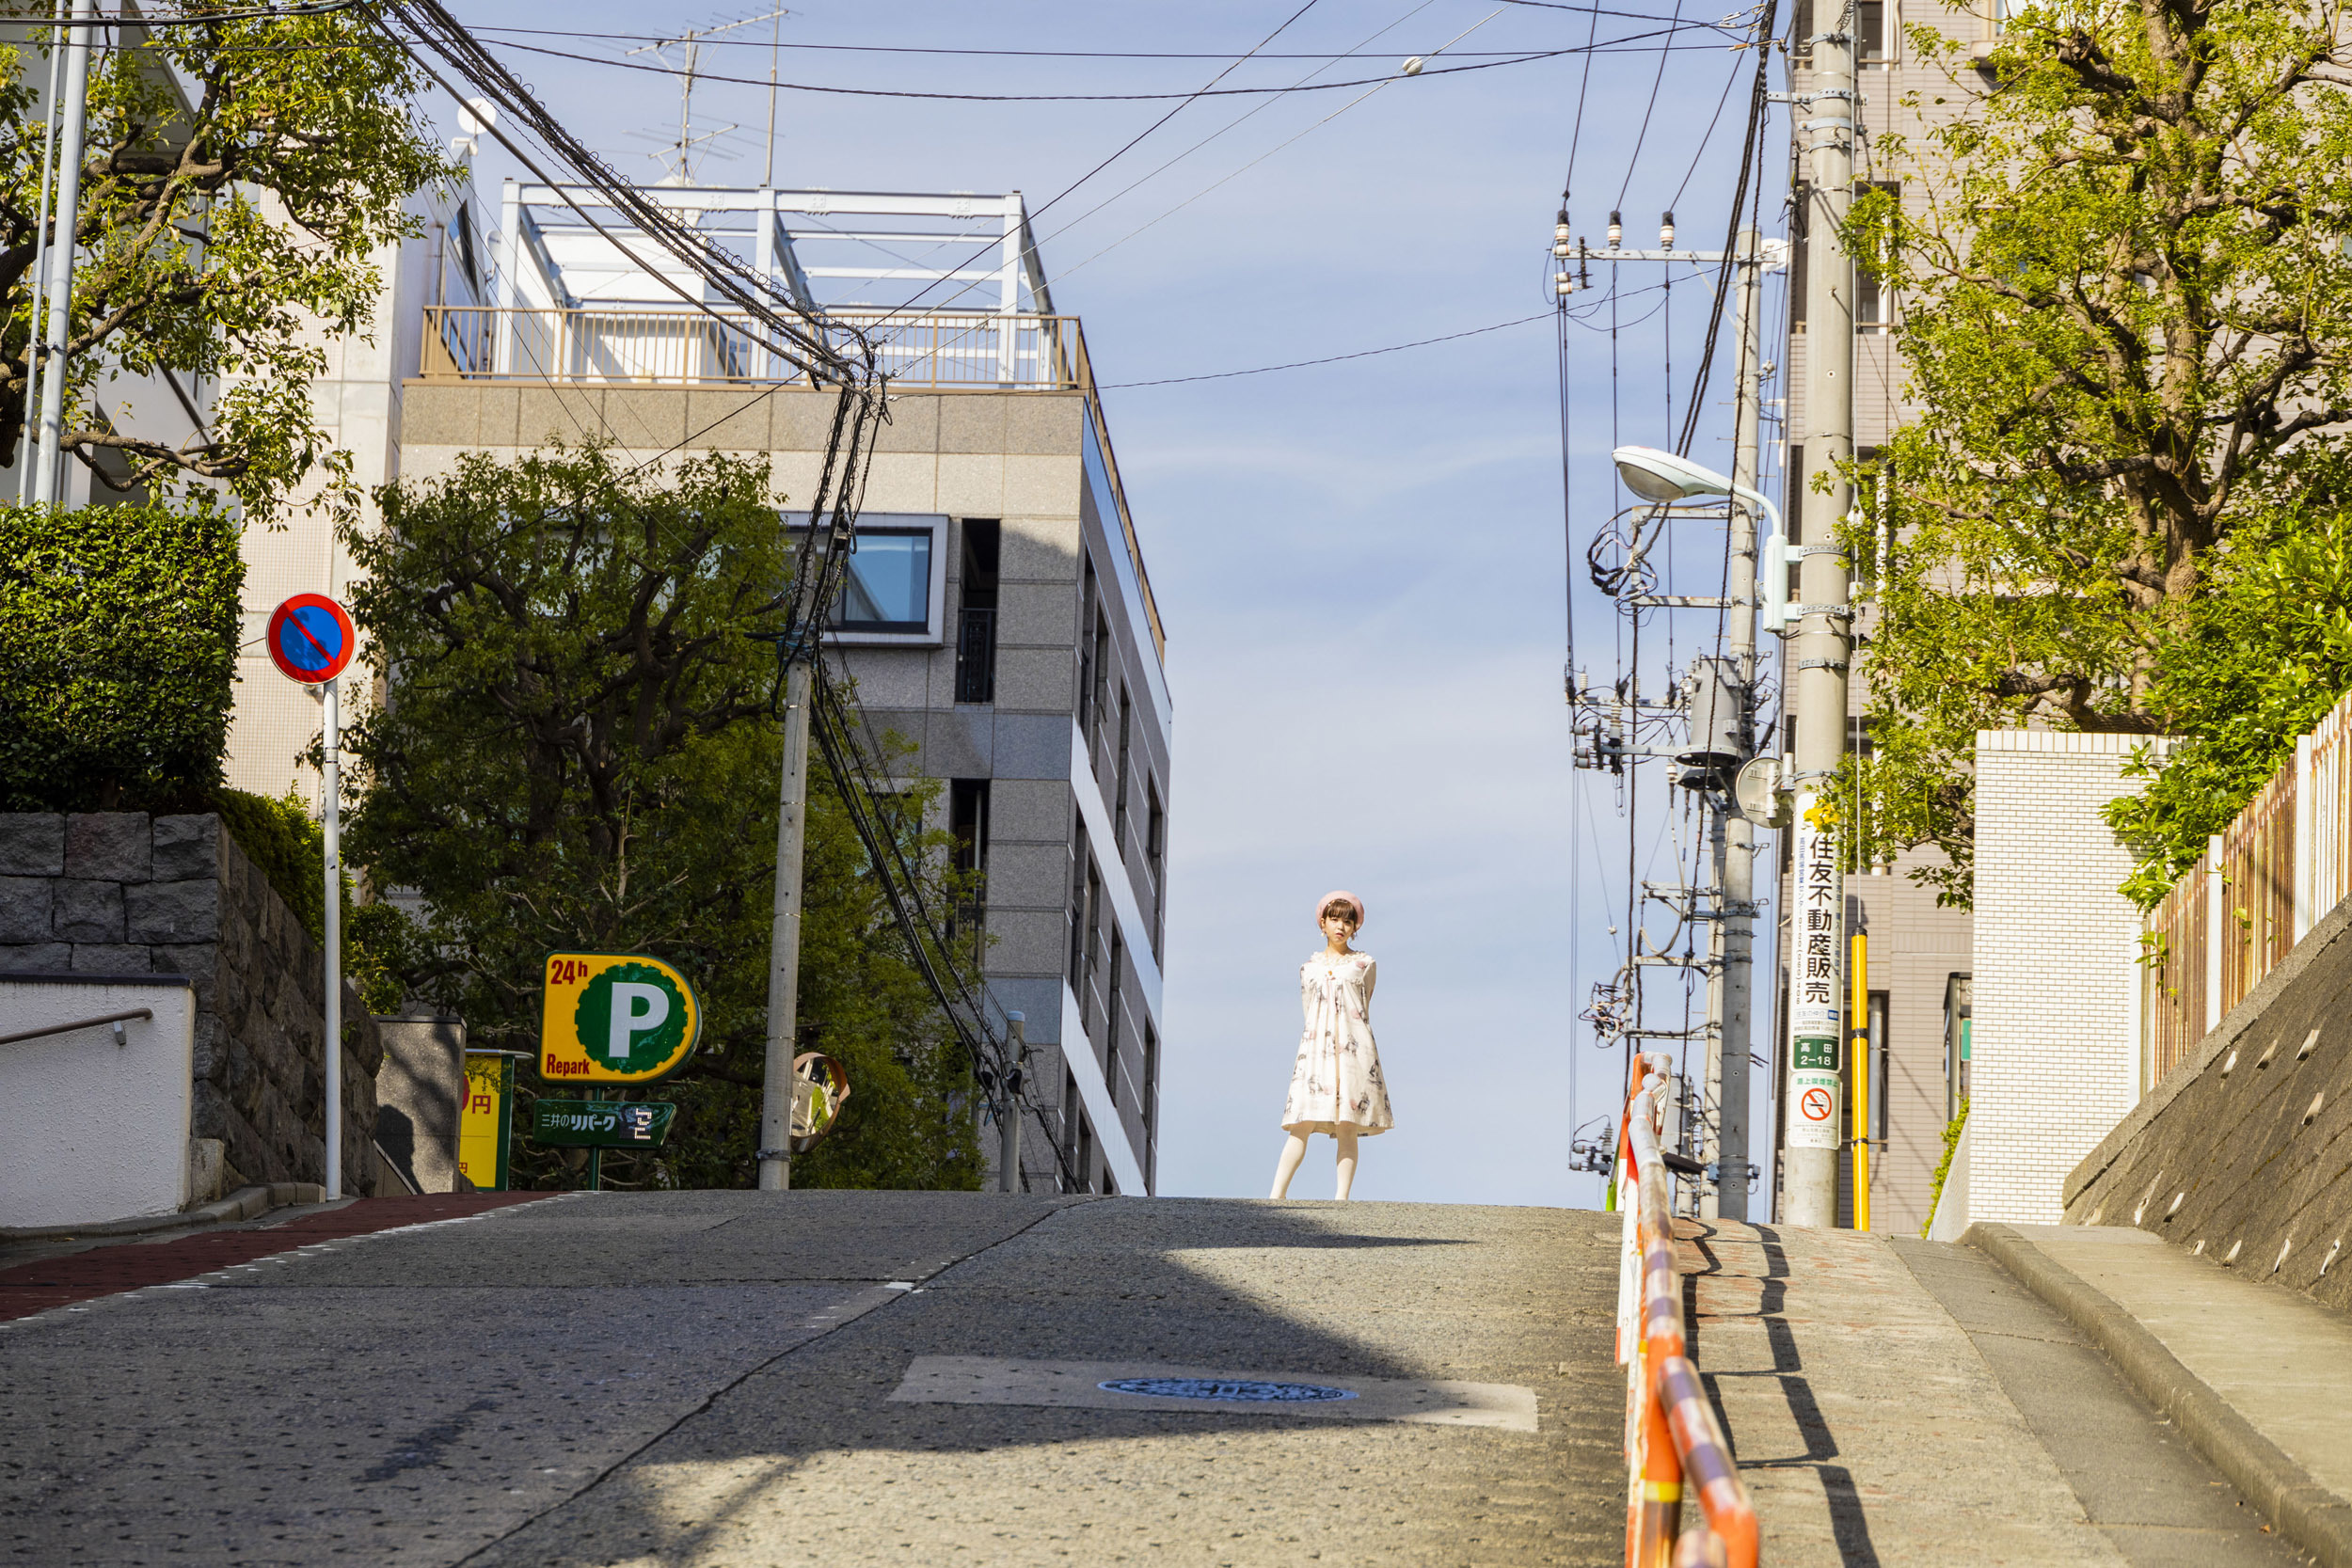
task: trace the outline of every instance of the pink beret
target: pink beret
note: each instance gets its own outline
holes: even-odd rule
[[[1359,931],[1366,923],[1365,908],[1361,899],[1354,894],[1342,890],[1335,890],[1325,895],[1316,904],[1316,920],[1319,925],[1326,909],[1333,902],[1343,901],[1354,907]]]

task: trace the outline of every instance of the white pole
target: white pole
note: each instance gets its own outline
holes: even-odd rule
[[[812,677],[808,660],[818,656],[813,648],[792,659],[787,670],[776,874],[774,886],[760,1147],[757,1153],[757,1184],[760,1191],[787,1191],[790,1183],[790,1140],[795,1094],[794,1073],[803,889],[803,865]]]
[[[331,678],[324,684],[325,717],[323,809],[325,906],[325,1040],[326,1196],[329,1201],[342,1197],[342,971],[340,946],[341,861],[340,856],[340,764],[339,678]]]
[[[27,371],[25,397],[17,453],[17,501],[20,506],[29,504],[38,429],[42,356],[35,338],[42,332],[44,321],[42,284],[46,272],[48,231],[52,217],[53,187],[62,48],[62,38],[52,41],[48,87],[45,98],[41,180],[33,263],[33,289],[28,315]],[[56,10],[61,21],[66,15],[72,0],[60,0]]]
[[[62,420],[66,373],[65,354],[70,330],[72,284],[78,233],[78,189],[86,129],[89,25],[95,15],[95,0],[74,0],[65,50],[63,110],[58,134],[56,238],[49,249],[44,284],[47,309],[34,499],[46,505],[61,504]]]

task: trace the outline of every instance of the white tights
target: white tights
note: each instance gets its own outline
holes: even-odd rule
[[[1338,1145],[1335,1201],[1348,1200],[1357,1166],[1359,1135],[1353,1127],[1344,1127],[1334,1134]],[[1307,1134],[1291,1132],[1279,1160],[1271,1197],[1277,1199],[1286,1198],[1290,1185],[1307,1151]]]

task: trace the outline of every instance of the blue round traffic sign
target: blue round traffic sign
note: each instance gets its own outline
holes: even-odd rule
[[[349,662],[356,648],[356,633],[348,615],[335,600],[321,594],[305,594],[293,596],[277,608],[268,623],[265,639],[269,656],[281,673],[297,682],[316,685],[335,678]]]

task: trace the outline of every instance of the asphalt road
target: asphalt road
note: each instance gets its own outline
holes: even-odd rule
[[[863,1193],[576,1195],[370,1234],[304,1219],[279,1231],[292,1250],[262,1256],[255,1228],[183,1252],[213,1272],[40,1311],[0,1330],[0,1562],[28,1564],[477,1564],[488,1568],[760,1568],[771,1564],[1610,1564],[1623,1560],[1622,1375],[1612,1362],[1617,1217],[1538,1209]],[[2052,1564],[2279,1568],[2296,1560],[2081,1339],[1979,1253],[1874,1237],[1685,1223],[1694,1348],[1763,1517],[1772,1564]]]
[[[1621,1551],[1620,1380],[1611,1361],[1614,1224],[1603,1215],[1542,1210],[930,1195],[799,1193],[571,1196],[445,1224],[346,1240],[24,1320],[0,1334],[0,1551],[21,1563],[834,1564],[923,1561],[1605,1563]],[[916,1402],[890,1398],[923,1355],[1206,1372],[1386,1391],[1473,1385],[1533,1395],[1537,1429],[1336,1418],[1264,1404],[1185,1408]]]

